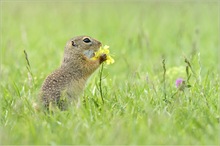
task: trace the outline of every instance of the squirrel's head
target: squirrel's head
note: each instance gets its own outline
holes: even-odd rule
[[[68,41],[65,48],[65,53],[71,54],[74,53],[83,53],[88,50],[95,51],[93,52],[99,51],[97,50],[101,47],[102,43],[88,36],[78,36],[76,37],[75,37]]]
[[[102,44],[98,41],[88,36],[78,36],[73,38],[68,41],[65,47],[64,54],[64,58],[63,62],[64,64],[70,62],[72,62],[75,58],[83,55],[89,58],[93,57],[94,56],[94,52],[98,51]]]

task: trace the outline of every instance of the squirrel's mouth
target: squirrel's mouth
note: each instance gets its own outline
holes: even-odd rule
[[[94,50],[85,50],[83,53],[86,57],[91,58],[95,56],[95,54]]]

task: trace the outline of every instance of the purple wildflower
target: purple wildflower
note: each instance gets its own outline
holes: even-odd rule
[[[183,84],[185,83],[184,79],[180,78],[179,77],[176,81],[176,88],[178,88]]]

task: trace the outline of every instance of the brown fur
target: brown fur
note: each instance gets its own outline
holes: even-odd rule
[[[99,67],[102,62],[106,60],[106,55],[104,54],[97,60],[92,60],[87,57],[82,53],[86,50],[91,50],[96,51],[100,48],[101,44],[100,42],[90,37],[86,36],[80,36],[73,38],[67,42],[64,52],[64,57],[61,66],[47,77],[44,82],[41,89],[41,98],[44,106],[48,109],[51,102],[52,105],[56,105],[61,109],[63,110],[67,108],[67,102],[69,102],[69,99],[77,99],[80,94],[82,93],[87,80],[92,73]],[[86,42],[82,41],[86,38],[87,38],[92,42]]]

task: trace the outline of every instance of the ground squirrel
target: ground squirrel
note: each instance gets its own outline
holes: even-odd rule
[[[41,98],[43,102],[44,107],[48,109],[50,104],[58,106],[61,110],[65,110],[67,107],[67,102],[70,102],[70,99],[77,99],[80,94],[82,93],[87,80],[92,73],[100,66],[100,64],[106,60],[106,54],[102,54],[98,60],[91,60],[90,58],[94,56],[94,52],[98,51],[102,44],[98,41],[88,36],[77,36],[68,41],[65,47],[63,60],[61,66],[46,78],[42,86],[41,91]]]

